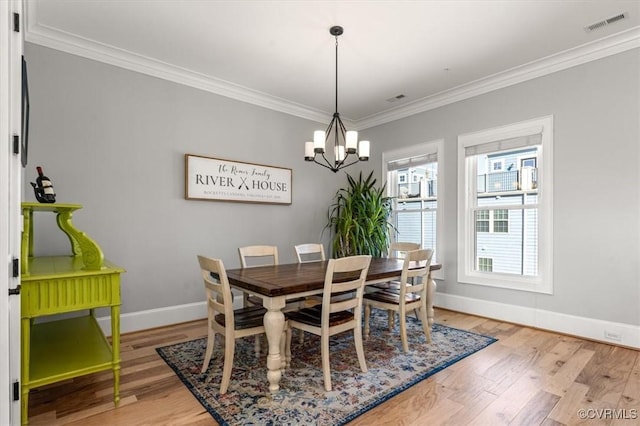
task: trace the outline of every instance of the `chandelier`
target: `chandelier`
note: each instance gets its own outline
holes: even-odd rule
[[[313,141],[305,142],[305,161],[313,162],[329,169],[335,173],[341,169],[357,163],[359,161],[368,161],[370,148],[369,141],[360,141],[358,145],[358,135],[357,131],[347,131],[342,121],[338,112],[338,36],[343,35],[343,28],[340,26],[332,26],[329,31],[335,38],[335,75],[336,86],[335,91],[335,111],[332,119],[325,131],[320,130],[314,131]],[[333,153],[334,159],[332,163],[325,155],[325,148],[332,138],[333,140]],[[319,153],[324,161],[324,163],[317,160]]]

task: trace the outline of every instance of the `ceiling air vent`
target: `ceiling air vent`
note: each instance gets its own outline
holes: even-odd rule
[[[594,30],[598,29],[626,18],[627,18],[629,13],[625,12],[601,21],[597,22],[585,27],[584,29],[586,32],[590,32]]]
[[[388,102],[394,102],[402,99],[406,97],[404,94],[400,94],[396,96],[385,100]]]

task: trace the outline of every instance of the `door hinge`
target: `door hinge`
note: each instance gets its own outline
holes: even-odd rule
[[[14,23],[14,32],[20,32],[20,15],[17,13],[13,13]]]
[[[19,277],[20,269],[20,260],[17,258],[13,258],[12,262],[13,276],[15,278]],[[8,291],[9,295],[19,295],[21,290],[21,285],[17,285],[16,288],[11,289],[11,287]]]
[[[12,268],[13,278],[15,278],[19,277],[20,267],[20,262],[19,258],[13,258],[12,263]]]
[[[20,153],[20,142],[19,135],[13,135],[13,154],[17,154],[16,155]]]
[[[20,382],[18,381],[14,382],[13,383],[13,401],[18,401],[20,398]]]

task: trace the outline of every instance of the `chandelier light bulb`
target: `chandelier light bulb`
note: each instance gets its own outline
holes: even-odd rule
[[[352,154],[356,154],[357,144],[358,132],[356,131],[347,131],[346,134],[346,147],[347,153]]]
[[[318,131],[314,131],[314,151],[317,153],[324,153],[325,151],[325,132],[320,130],[316,130]]]
[[[358,153],[359,159],[362,161],[366,161],[369,159],[370,151],[370,142],[365,140],[361,141],[360,141]]]
[[[315,155],[314,148],[314,142],[310,141],[306,141],[308,142],[305,142],[305,160],[308,161],[313,161]]]

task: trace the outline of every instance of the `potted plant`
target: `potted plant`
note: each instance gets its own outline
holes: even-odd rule
[[[377,189],[373,171],[364,180],[361,171],[357,179],[347,174],[348,187],[339,189],[334,198],[334,202],[329,209],[327,228],[333,232],[331,245],[333,257],[344,257],[354,255],[369,254],[375,257],[381,257],[386,251],[390,241],[390,230],[395,228],[389,221],[392,206],[390,197],[385,196],[386,184]]]

